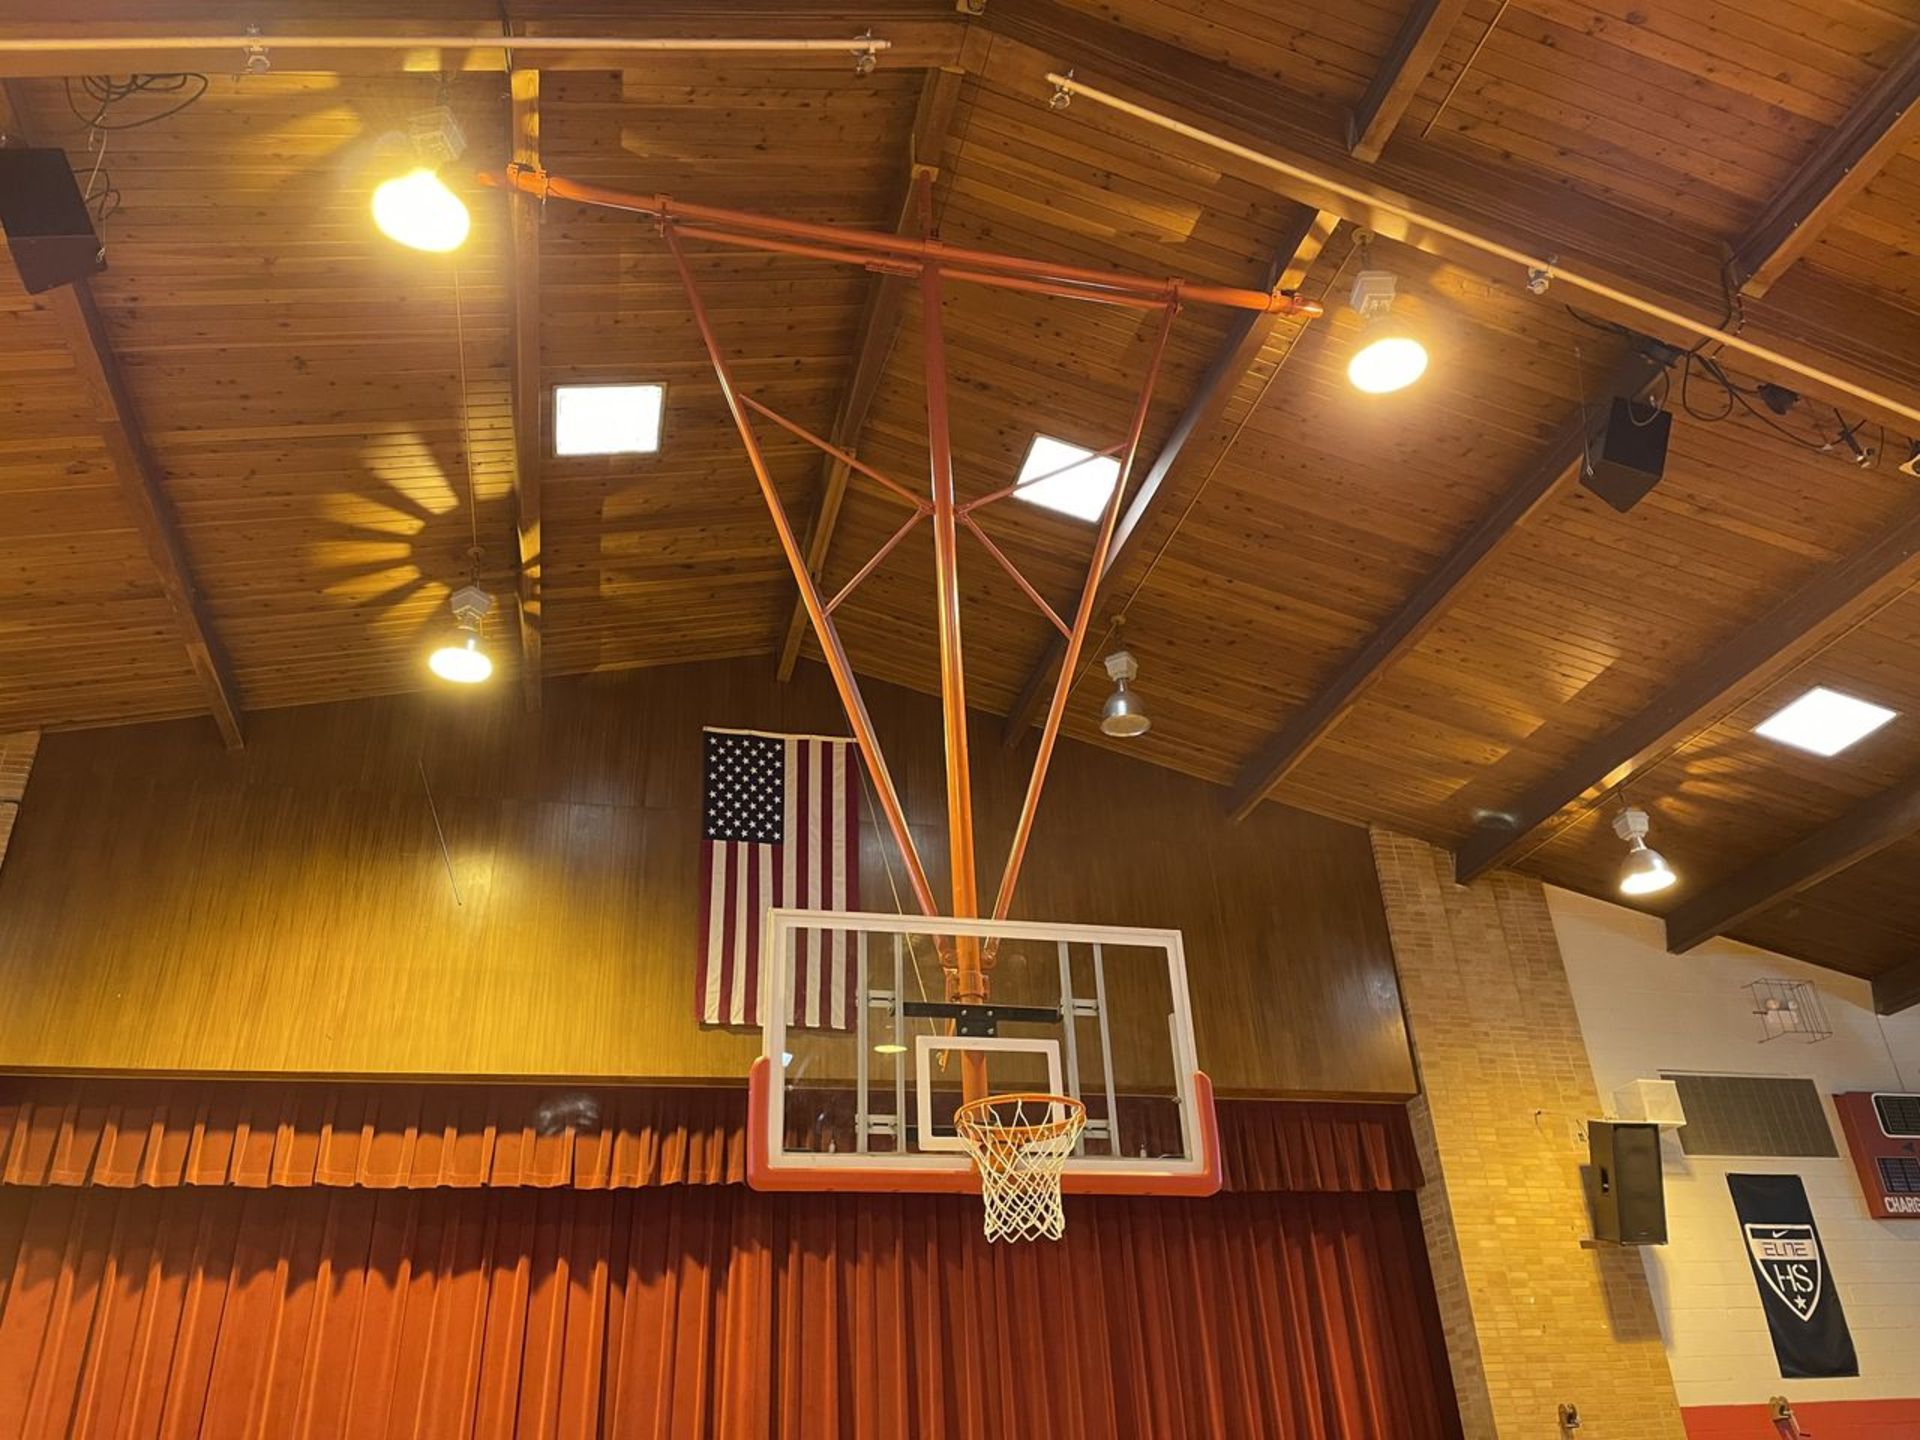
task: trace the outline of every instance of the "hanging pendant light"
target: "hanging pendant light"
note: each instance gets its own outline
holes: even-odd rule
[[[1128,683],[1136,677],[1138,670],[1137,663],[1129,651],[1119,650],[1105,658],[1104,665],[1115,686],[1103,707],[1100,729],[1107,735],[1122,738],[1133,738],[1147,733],[1152,724],[1138,696],[1128,689]]]
[[[398,163],[398,170],[374,188],[371,213],[378,230],[398,243],[425,252],[444,253],[457,249],[468,237],[471,221],[467,206],[439,175],[441,168],[459,158],[466,148],[464,134],[443,96],[442,103],[413,116],[404,135],[397,132],[381,145]]]
[[[1347,366],[1349,382],[1367,394],[1384,394],[1403,389],[1421,378],[1428,365],[1428,352],[1416,333],[1392,314],[1397,290],[1397,277],[1391,270],[1364,268],[1356,278],[1348,303],[1364,322],[1360,341]],[[1370,236],[1363,235],[1360,241],[1361,264],[1365,267],[1370,253]]]
[[[483,630],[485,618],[493,608],[492,596],[476,584],[469,584],[456,591],[449,600],[455,619],[455,630],[429,655],[428,664],[433,673],[443,679],[460,684],[478,684],[492,676],[493,663],[485,648]]]
[[[1648,846],[1645,838],[1649,829],[1649,818],[1645,810],[1629,807],[1621,811],[1612,822],[1616,836],[1628,843],[1629,849],[1620,871],[1618,886],[1620,893],[1631,896],[1644,896],[1664,891],[1676,882],[1677,876],[1663,856]]]

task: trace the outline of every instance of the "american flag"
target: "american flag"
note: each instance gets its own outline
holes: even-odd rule
[[[701,861],[702,947],[697,979],[696,1007],[703,1024],[761,1025],[764,913],[771,906],[848,910],[858,909],[858,759],[849,740],[710,729],[704,731],[704,817]],[[798,936],[786,1021],[790,1025],[847,1029],[854,1025],[855,951],[852,936],[811,931]]]

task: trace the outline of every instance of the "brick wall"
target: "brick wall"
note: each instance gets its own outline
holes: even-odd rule
[[[0,734],[0,862],[4,859],[20,800],[24,792],[39,738],[37,730]]]
[[[1579,1440],[1682,1440],[1683,1425],[1641,1257],[1635,1250],[1582,1248],[1591,1231],[1581,1179],[1585,1150],[1579,1123],[1601,1113],[1572,997],[1542,890],[1536,882],[1502,872],[1463,889],[1452,883],[1450,856],[1425,844],[1377,830],[1372,837],[1423,1094],[1411,1110],[1428,1178],[1421,1205],[1465,1429],[1471,1440],[1510,1440],[1555,1435],[1557,1405],[1574,1402],[1584,1423]]]

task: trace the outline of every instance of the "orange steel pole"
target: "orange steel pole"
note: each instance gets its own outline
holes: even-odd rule
[[[955,918],[977,918],[979,905],[972,811],[958,571],[958,545],[942,315],[941,279],[938,264],[927,264],[921,273],[922,329],[936,577],[936,596],[945,754],[952,912]],[[962,1003],[983,1003],[988,995],[977,936],[959,936],[955,938],[950,978],[951,998]],[[984,1098],[988,1092],[985,1054],[970,1050],[961,1052],[962,1089],[966,1101]]]
[[[1167,346],[1175,311],[1169,306],[1160,327],[1130,427],[1124,459],[1104,515],[1041,734],[1039,747],[995,902],[994,919],[1006,918],[1037,813],[1038,804],[1091,618],[1105,564]]]
[[[849,661],[806,564],[753,431],[749,416],[734,385],[684,254],[670,223],[662,230],[730,414],[734,420],[776,530],[872,780],[878,801],[904,859],[911,884],[924,915],[938,915],[938,907]]]
[[[481,184],[652,216],[664,221],[680,219],[839,248],[829,259],[852,259],[845,247],[922,264],[951,264],[975,273],[980,283],[998,284],[1002,275],[1021,276],[1078,287],[1068,292],[1088,299],[1087,289],[1144,296],[1163,302],[1215,304],[1233,308],[1304,315],[1321,314],[1320,303],[1293,294],[1161,279],[1126,272],[1067,265],[950,245],[940,241],[776,217],[682,201],[663,194],[647,195],[565,180],[526,166],[510,165],[502,172],[479,172]],[[722,238],[708,231],[705,238]]]

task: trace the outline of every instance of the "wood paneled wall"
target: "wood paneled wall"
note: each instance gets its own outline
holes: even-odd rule
[[[759,658],[550,682],[543,712],[527,715],[513,686],[254,713],[245,751],[229,754],[199,721],[48,735],[43,741],[0,887],[0,1068],[447,1076],[739,1078],[759,1048],[757,1034],[701,1028],[693,1017],[702,724],[835,733],[845,729],[824,672],[809,664],[784,688]],[[1229,827],[1214,787],[1071,742],[1057,756],[1016,914],[1038,918],[1180,927],[1186,935],[1201,1060],[1224,1091],[1403,1096],[1415,1089],[1389,941],[1365,832],[1275,805]],[[925,854],[944,887],[943,792],[937,703],[921,695],[876,684],[868,697]],[[983,718],[974,750],[983,873],[997,875],[1032,747],[1009,757]],[[863,832],[862,891],[866,909],[896,909],[880,833],[869,820]]]

